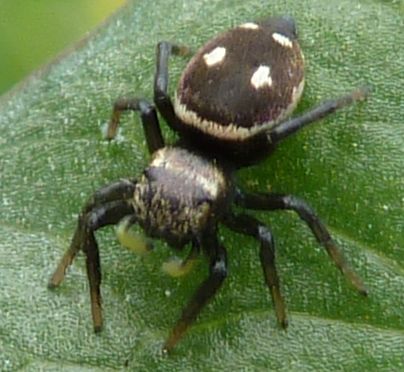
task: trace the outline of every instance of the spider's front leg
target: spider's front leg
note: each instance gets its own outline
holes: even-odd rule
[[[335,243],[327,229],[312,209],[302,200],[292,195],[287,195],[271,193],[244,193],[238,190],[235,199],[235,203],[240,206],[245,208],[257,210],[292,210],[297,213],[302,220],[305,221],[318,241],[326,250],[331,259],[346,278],[356,289],[359,293],[366,296],[367,291],[361,279],[348,264],[342,252]]]
[[[209,267],[209,276],[199,287],[185,308],[184,308],[181,316],[172,330],[164,345],[163,350],[165,352],[170,352],[175,346],[195,320],[200,312],[204,307],[213,297],[221,286],[227,275],[227,254],[225,248],[219,244],[216,234],[216,231],[212,229],[207,232],[201,237],[200,242],[201,248],[208,257],[210,262]]]
[[[91,306],[94,329],[97,333],[102,327],[101,293],[100,293],[101,275],[99,253],[98,246],[94,234],[96,230],[105,226],[117,224],[124,217],[133,214],[133,208],[127,201],[133,193],[134,187],[134,182],[127,180],[123,180],[105,187],[96,192],[93,197],[86,205],[83,209],[78,219],[78,223],[70,246],[59,263],[47,286],[52,289],[60,285],[64,278],[67,268],[71,265],[79,250],[83,251],[86,257],[86,262],[87,272],[90,288]]]

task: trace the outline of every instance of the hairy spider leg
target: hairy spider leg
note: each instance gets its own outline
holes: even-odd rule
[[[154,82],[154,101],[159,111],[165,120],[170,126],[173,129],[177,131],[179,127],[178,124],[178,119],[175,113],[171,99],[168,93],[168,88],[169,74],[168,67],[169,59],[172,54],[180,56],[188,56],[191,54],[191,50],[185,46],[173,44],[166,41],[162,41],[157,44],[156,53],[156,68]]]
[[[283,328],[286,328],[288,324],[284,300],[280,288],[280,283],[275,262],[275,245],[273,236],[268,226],[250,215],[242,214],[237,215],[233,213],[225,219],[224,224],[233,231],[253,237],[260,242],[260,258],[265,280],[270,292],[274,306],[278,324]]]
[[[120,200],[129,198],[133,194],[134,184],[131,180],[120,180],[104,187],[95,192],[92,197],[87,203],[83,209],[79,217],[79,222],[71,242],[70,246],[60,261],[48,284],[48,288],[54,288],[60,285],[64,279],[66,270],[71,264],[81,248],[82,236],[82,231],[80,222],[90,211],[96,207],[112,201]]]
[[[203,308],[216,293],[227,276],[227,254],[225,248],[218,242],[216,229],[211,228],[204,233],[200,239],[200,245],[203,251],[207,256],[209,260],[209,276],[199,287],[189,302],[184,309],[180,318],[170,333],[163,347],[163,351],[167,353],[171,351],[183,336],[187,330],[193,323]]]
[[[83,233],[81,245],[83,251],[86,256],[86,266],[90,289],[91,309],[93,321],[94,331],[99,332],[102,328],[103,321],[102,320],[101,297],[100,289],[101,279],[101,272],[98,246],[94,234],[95,231],[107,225],[115,225],[124,217],[132,213],[134,208],[126,201],[114,201],[101,206],[96,207],[89,212],[79,223],[82,227]]]
[[[326,250],[331,259],[349,282],[351,283],[360,294],[366,296],[368,292],[361,279],[348,264],[342,252],[337,246],[327,229],[309,205],[301,199],[292,195],[288,195],[271,193],[244,193],[239,190],[235,198],[235,203],[240,206],[245,208],[257,210],[291,210],[297,213],[300,218],[308,225],[316,239]]]
[[[128,215],[133,214],[133,208],[126,200],[133,194],[134,182],[127,180],[122,180],[97,191],[83,209],[78,219],[78,223],[70,246],[59,263],[47,286],[52,289],[60,285],[64,278],[67,268],[71,265],[80,249],[86,254],[86,262],[87,272],[90,288],[91,305],[94,330],[98,332],[102,327],[101,293],[100,292],[101,276],[98,246],[94,234],[96,230],[107,225],[117,224],[123,218]]]
[[[296,132],[305,126],[320,120],[333,113],[337,110],[352,104],[357,101],[362,101],[366,99],[370,92],[369,88],[365,87],[361,87],[348,94],[335,99],[328,100],[321,103],[316,107],[302,114],[301,116],[284,121],[267,132],[267,139],[270,145],[278,142]]]
[[[116,136],[122,112],[127,111],[139,111],[140,114],[148,148],[150,154],[165,146],[164,140],[161,131],[160,125],[155,107],[145,99],[133,97],[121,97],[114,102],[112,117],[108,125],[106,139],[112,139]],[[190,54],[190,49],[186,47],[173,44],[164,41],[157,44],[156,59],[156,69],[154,83],[154,101],[160,112],[167,122],[175,128],[175,124],[177,120],[170,97],[167,92],[168,86],[168,61],[171,54],[185,56]]]
[[[133,97],[121,97],[115,101],[111,118],[108,125],[106,137],[108,139],[112,139],[116,136],[121,115],[122,112],[127,111],[139,111],[140,113],[141,119],[149,153],[151,154],[164,146],[164,140],[161,131],[155,107],[146,100]]]

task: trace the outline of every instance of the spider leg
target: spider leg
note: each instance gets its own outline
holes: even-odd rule
[[[348,264],[342,252],[331,237],[327,229],[316,214],[306,202],[292,195],[287,195],[271,193],[243,193],[240,191],[236,194],[235,203],[242,207],[258,210],[292,210],[297,213],[302,220],[306,222],[317,240],[326,250],[328,254],[337,267],[351,284],[355,287],[358,292],[363,295],[367,296],[367,291],[361,279]]]
[[[86,256],[86,262],[87,272],[90,288],[91,304],[94,330],[99,331],[102,327],[101,300],[100,288],[101,278],[100,263],[98,246],[94,234],[96,230],[107,225],[116,224],[124,217],[133,213],[133,208],[124,198],[130,194],[131,187],[135,185],[126,179],[103,188],[94,194],[93,198],[87,203],[79,217],[77,226],[70,246],[59,263],[47,286],[52,289],[60,285],[65,276],[66,269],[71,265],[79,250],[82,250]]]
[[[113,225],[117,223],[124,217],[134,212],[133,208],[127,201],[115,201],[95,208],[84,217],[79,223],[82,234],[82,249],[86,257],[87,276],[89,281],[91,304],[91,308],[93,321],[94,331],[99,332],[102,328],[102,320],[101,297],[100,289],[101,279],[101,275],[99,253],[98,245],[94,235],[95,231],[107,225]]]
[[[366,99],[369,94],[369,89],[365,87],[359,88],[347,95],[334,99],[329,100],[319,104],[318,106],[296,118],[292,118],[279,124],[272,129],[268,131],[267,136],[268,141],[270,144],[274,144],[296,132],[305,126],[321,119],[329,115],[339,109],[352,104],[357,101],[362,101]]]
[[[162,41],[157,44],[156,57],[156,69],[154,83],[154,101],[159,111],[166,121],[174,130],[178,130],[178,120],[175,114],[172,102],[170,97],[168,94],[168,86],[169,74],[168,67],[169,59],[172,54],[182,56],[190,55],[190,49],[187,47],[173,44],[166,41]]]
[[[103,187],[96,191],[90,200],[87,202],[80,215],[78,224],[69,247],[60,261],[48,284],[48,288],[54,288],[60,285],[64,278],[66,270],[72,263],[77,254],[81,248],[82,238],[82,222],[87,214],[97,206],[110,202],[129,198],[133,194],[134,184],[131,180],[121,180],[119,181]]]
[[[151,154],[164,146],[164,139],[163,139],[159,123],[155,107],[146,100],[132,97],[121,97],[114,102],[113,111],[110,121],[108,125],[106,137],[108,139],[113,139],[116,135],[122,112],[127,111],[139,111],[144,131],[149,152]]]
[[[286,328],[288,324],[287,319],[284,300],[280,290],[280,284],[275,263],[275,246],[272,234],[269,228],[258,220],[253,217],[246,214],[240,214],[238,215],[232,214],[223,222],[227,227],[236,232],[251,236],[258,240],[260,243],[260,259],[264,274],[265,281],[270,291],[278,323],[282,328]]]
[[[193,323],[202,309],[216,293],[222,284],[227,275],[227,254],[225,248],[219,244],[216,234],[216,231],[208,231],[201,239],[201,247],[208,257],[210,262],[209,267],[209,276],[200,286],[184,309],[180,318],[170,333],[164,345],[163,350],[166,353],[171,351],[177,343],[183,336],[187,330]]]

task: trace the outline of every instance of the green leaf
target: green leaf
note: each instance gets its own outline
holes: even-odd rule
[[[404,85],[403,10],[402,2],[333,0],[304,2],[230,1],[149,1],[137,0],[115,17],[82,47],[51,66],[0,102],[0,284],[0,370],[103,370],[123,368],[149,370],[404,370],[404,268],[403,219],[404,195],[404,139],[402,89]],[[172,253],[162,244],[157,244],[157,252],[145,260],[119,248],[111,228],[98,233],[102,259],[105,330],[99,335],[93,334],[85,269],[82,255],[74,263],[61,287],[52,293],[46,289],[47,279],[68,245],[81,207],[95,189],[113,180],[140,174],[148,159],[139,119],[135,114],[124,120],[121,141],[109,144],[102,139],[101,128],[108,119],[114,99],[127,93],[152,98],[155,44],[160,40],[173,40],[196,48],[220,30],[270,14],[289,14],[295,17],[307,62],[306,89],[298,112],[365,83],[374,89],[369,100],[337,114],[285,141],[270,159],[239,174],[239,183],[254,190],[271,190],[301,195],[316,209],[369,289],[369,298],[362,298],[347,284],[297,216],[292,213],[258,213],[261,219],[272,226],[278,247],[278,265],[291,323],[287,332],[277,329],[271,300],[263,282],[255,241],[223,230],[220,234],[229,250],[230,275],[219,295],[203,312],[192,329],[168,358],[160,354],[161,345],[190,295],[207,272],[203,262],[186,280],[168,279],[159,267]],[[170,65],[172,90],[187,61],[175,58]],[[164,126],[164,135],[173,141],[174,135]]]

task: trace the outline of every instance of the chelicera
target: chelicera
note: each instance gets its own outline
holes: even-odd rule
[[[94,232],[104,226],[118,224],[118,237],[122,244],[140,252],[146,252],[151,249],[147,241],[128,231],[132,224],[140,224],[146,236],[165,240],[174,250],[182,250],[189,245],[189,255],[181,262],[169,262],[163,266],[169,274],[176,276],[186,274],[197,256],[203,253],[209,264],[209,274],[189,301],[164,344],[164,351],[172,350],[207,303],[216,293],[227,276],[227,252],[217,236],[220,224],[236,232],[254,237],[260,245],[260,258],[265,280],[272,298],[278,323],[284,329],[287,325],[287,317],[275,262],[275,245],[269,226],[248,213],[235,211],[233,206],[255,210],[293,210],[303,220],[343,274],[362,295],[367,293],[362,281],[349,266],[324,225],[311,208],[302,200],[295,196],[275,193],[253,193],[241,190],[235,183],[233,175],[240,167],[256,163],[270,154],[280,141],[307,125],[314,122],[347,105],[366,98],[368,90],[361,88],[339,98],[326,101],[298,117],[287,119],[299,101],[304,86],[304,59],[298,43],[294,21],[286,16],[253,23],[245,23],[212,39],[195,54],[182,74],[173,104],[168,93],[168,62],[172,54],[186,55],[190,49],[167,42],[158,42],[153,104],[142,98],[121,98],[116,101],[107,134],[109,139],[115,136],[122,112],[130,110],[139,111],[151,160],[148,166],[138,178],[121,180],[97,190],[82,210],[71,244],[50,280],[50,287],[57,287],[64,278],[66,270],[80,250],[84,252],[90,289],[92,317],[95,331],[100,331],[103,324],[100,293],[101,275],[99,252]],[[179,141],[173,146],[166,146],[159,125],[157,110],[171,128],[179,134]]]

